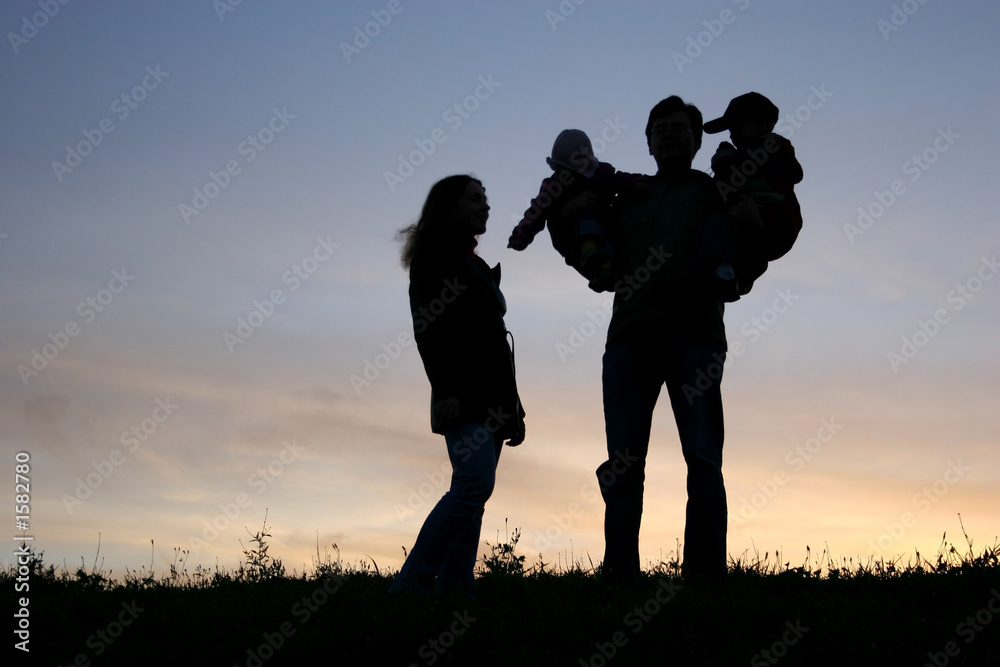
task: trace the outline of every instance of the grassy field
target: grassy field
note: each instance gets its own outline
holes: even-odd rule
[[[388,595],[392,575],[371,563],[345,564],[329,555],[316,559],[309,573],[290,572],[267,552],[266,526],[244,551],[245,560],[236,571],[187,569],[184,551],[175,550],[175,566],[158,577],[144,567],[115,580],[96,565],[73,572],[44,563],[44,554],[32,554],[26,571],[0,573],[6,591],[25,581],[30,589],[13,597],[29,597],[30,654],[14,649],[15,664],[76,665],[207,665],[256,667],[278,665],[501,665],[520,666],[689,665],[693,666],[768,665],[1000,665],[1000,546],[974,551],[970,541],[960,550],[944,541],[938,555],[859,564],[820,554],[799,565],[777,561],[771,553],[733,562],[726,583],[696,586],[681,578],[677,561],[651,566],[638,590],[608,589],[589,563],[555,569],[541,562],[528,566],[517,548],[518,530],[492,549],[479,565],[477,597],[417,599]]]

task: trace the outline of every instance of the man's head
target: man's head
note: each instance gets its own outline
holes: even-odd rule
[[[670,96],[655,105],[650,112],[645,131],[650,154],[654,157],[660,170],[689,169],[694,156],[700,147],[702,138],[702,116],[699,110],[693,105],[685,103],[679,96]]]

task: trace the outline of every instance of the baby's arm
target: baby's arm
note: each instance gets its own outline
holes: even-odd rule
[[[533,240],[536,235],[544,228],[548,215],[548,208],[554,199],[553,194],[553,187],[559,185],[555,177],[546,177],[542,182],[538,195],[532,199],[520,222],[514,228],[508,242],[508,247],[518,251],[524,250]]]
[[[776,145],[769,142],[776,142],[777,150],[769,150],[769,156],[764,169],[764,177],[771,181],[795,185],[803,180],[803,170],[795,155],[793,145],[786,139],[775,133],[766,137],[764,145],[765,149],[772,148]]]

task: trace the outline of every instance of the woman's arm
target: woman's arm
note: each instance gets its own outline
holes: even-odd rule
[[[471,336],[467,314],[469,282],[460,263],[464,261],[456,251],[447,252],[433,244],[426,244],[415,249],[410,270],[410,299],[415,341],[436,398],[458,397],[462,392],[462,375],[460,358]]]

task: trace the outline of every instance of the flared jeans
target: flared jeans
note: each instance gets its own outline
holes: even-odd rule
[[[393,593],[406,591],[443,594],[456,590],[471,590],[474,584],[474,569],[478,554],[484,505],[494,490],[497,463],[502,449],[502,440],[495,436],[495,432],[483,424],[466,424],[445,430],[444,434],[453,471],[450,488],[437,503],[423,524],[414,545],[390,589]]]

